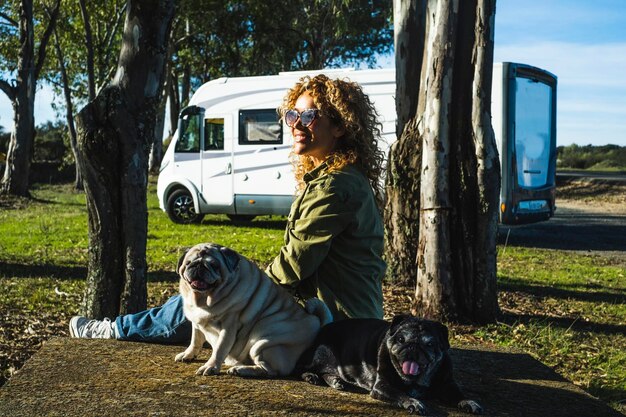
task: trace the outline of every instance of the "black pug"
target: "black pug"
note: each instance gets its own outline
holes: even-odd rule
[[[449,346],[447,327],[440,323],[407,315],[398,315],[390,322],[374,319],[349,319],[328,324],[322,328],[313,345],[301,356],[298,369],[303,370],[302,378],[312,384],[321,384],[320,378],[331,387],[340,390],[346,389],[346,383],[367,390],[373,398],[390,403],[421,415],[427,411],[421,399],[435,397],[448,404],[454,404],[464,411],[474,414],[482,414],[482,408],[477,402],[467,399],[453,379],[451,359],[448,354]]]

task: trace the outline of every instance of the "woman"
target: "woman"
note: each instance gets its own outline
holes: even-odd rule
[[[314,77],[304,77],[288,92],[279,110],[280,115],[290,128],[293,138],[292,161],[298,186],[297,198],[292,205],[287,224],[284,243],[279,254],[265,270],[271,279],[291,291],[297,298],[304,299],[317,296],[327,304],[336,320],[348,318],[382,318],[382,280],[386,266],[382,259],[383,241],[383,227],[380,212],[382,205],[382,193],[380,179],[384,155],[378,148],[380,133],[373,105],[358,84],[343,80],[333,80],[322,74]],[[70,321],[70,333],[72,337],[95,338],[114,338],[125,340],[176,343],[189,341],[191,324],[184,318],[181,296],[174,296],[162,306],[138,313],[118,317],[115,322],[92,320],[77,316]]]

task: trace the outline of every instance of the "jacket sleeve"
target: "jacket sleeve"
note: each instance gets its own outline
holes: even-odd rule
[[[266,272],[272,280],[286,287],[297,288],[301,281],[314,276],[319,267],[327,257],[333,238],[343,231],[350,223],[354,215],[354,209],[349,206],[347,194],[330,189],[324,190],[312,190],[303,199],[300,205],[300,218],[288,222],[285,241],[278,255],[267,268]]]

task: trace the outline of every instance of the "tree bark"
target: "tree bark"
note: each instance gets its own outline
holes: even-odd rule
[[[496,0],[478,0],[476,22],[473,29],[476,37],[473,56],[474,72],[472,118],[472,135],[477,163],[476,171],[478,191],[477,195],[476,220],[475,268],[473,284],[473,303],[472,308],[476,322],[491,322],[498,313],[497,290],[497,243],[499,199],[501,183],[500,163],[495,135],[491,122],[491,105],[494,37]]]
[[[417,283],[414,309],[423,316],[435,318],[452,318],[456,308],[453,290],[453,280],[450,247],[451,202],[449,185],[450,151],[452,89],[453,65],[454,61],[458,0],[430,0],[428,4],[427,17],[429,21],[425,55],[425,85],[422,86],[426,105],[420,121],[420,134],[422,138],[422,151]]]
[[[37,80],[45,59],[47,43],[55,26],[60,6],[60,0],[57,0],[49,14],[48,24],[39,42],[39,48],[36,52],[35,45],[33,7],[33,0],[22,0],[20,8],[19,31],[19,38],[20,49],[17,68],[17,80],[15,86],[10,86],[4,81],[2,90],[8,93],[14,112],[14,129],[11,136],[7,153],[6,165],[0,188],[0,193],[24,196],[28,196],[30,167],[33,150],[35,132],[34,121],[34,104]]]
[[[396,77],[396,97],[402,97],[396,101],[397,124],[396,129],[397,141],[392,144],[389,153],[386,178],[386,206],[384,212],[384,221],[386,226],[385,241],[385,253],[392,255],[386,257],[387,267],[387,280],[402,285],[414,284],[417,273],[416,260],[418,233],[418,221],[420,186],[419,168],[421,159],[421,145],[417,129],[417,116],[420,85],[420,75],[422,63],[422,53],[424,46],[425,0],[394,0],[395,57]]]
[[[146,203],[148,155],[154,136],[155,114],[163,84],[168,39],[174,10],[174,0],[130,0],[127,9],[122,46],[116,75],[111,84],[100,91],[95,99],[81,110],[77,118],[79,152],[87,199],[90,246],[87,285],[82,313],[93,318],[113,317],[146,309],[147,296],[146,283],[147,274],[146,253],[147,227],[147,208]]]
[[[416,289],[412,312],[417,315],[442,320],[486,322],[495,320],[497,312],[496,260],[497,212],[500,181],[499,161],[491,123],[490,107],[493,52],[493,22],[495,14],[495,0],[427,0],[425,36],[416,122],[411,120],[405,124],[400,139],[390,153],[387,187],[404,182],[403,186],[388,192],[386,222],[387,247],[386,258],[393,260],[390,264],[392,271],[410,272],[417,261]],[[415,259],[388,243],[399,234],[397,224],[389,213],[402,213],[406,220],[403,232],[408,236],[401,246],[408,247],[419,236]],[[406,102],[409,93],[398,89],[396,103]],[[422,47],[411,49],[416,56],[422,56]],[[404,71],[397,71],[397,77],[409,78]],[[415,200],[419,194],[419,204],[409,204]],[[409,20],[395,18],[396,23]],[[419,224],[413,221],[419,213]],[[402,51],[396,47],[396,54]]]

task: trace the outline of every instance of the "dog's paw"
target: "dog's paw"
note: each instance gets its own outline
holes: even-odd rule
[[[226,371],[230,375],[242,377],[247,378],[262,378],[276,376],[276,373],[271,373],[263,367],[255,365],[236,365],[238,366],[233,366]]]
[[[302,379],[310,384],[315,385],[321,385],[320,379],[318,375],[314,373],[308,372],[304,372],[301,376]]]
[[[199,367],[197,371],[196,370],[196,375],[203,375],[205,376],[218,375],[220,371],[220,367],[208,365],[206,364],[200,367]]]
[[[475,401],[471,400],[463,400],[458,403],[458,408],[463,411],[468,413],[475,414],[482,414],[483,410],[481,406]]]
[[[410,400],[403,401],[401,404],[402,408],[406,409],[409,414],[426,415],[427,408],[423,402],[414,398],[410,398]]]
[[[175,361],[178,362],[187,362],[192,360],[195,359],[196,355],[195,354],[189,353],[186,351],[180,353],[175,356]]]
[[[332,388],[342,391],[346,390],[346,387],[343,380],[339,377],[335,375],[324,375],[323,377],[326,383]]]

